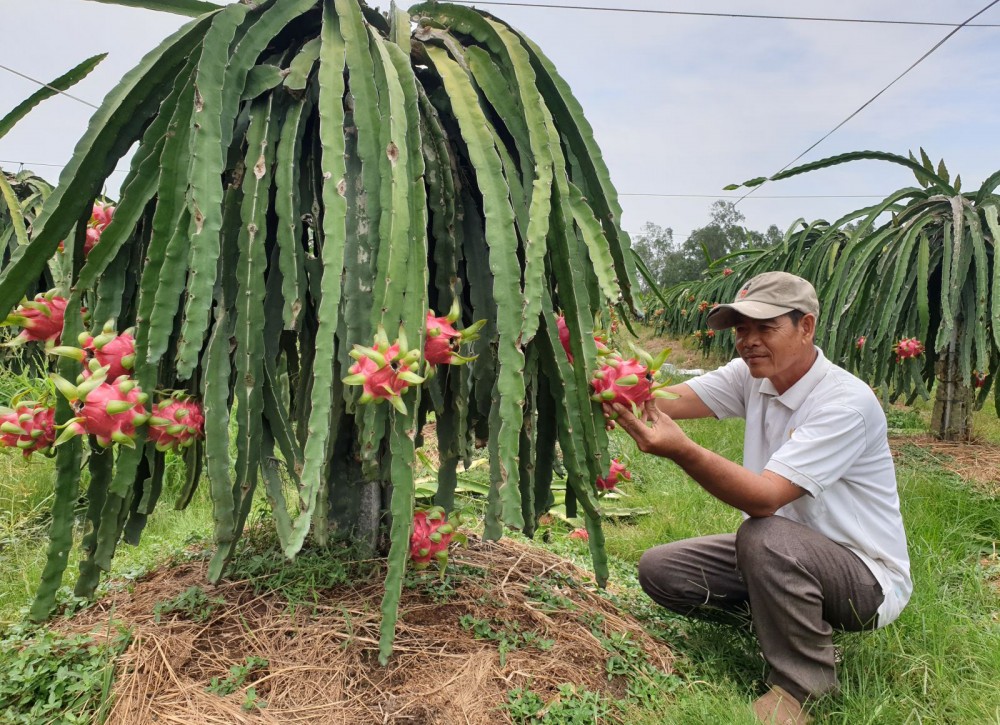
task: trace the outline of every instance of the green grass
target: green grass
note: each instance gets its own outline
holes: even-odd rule
[[[995,551],[1000,539],[1000,501],[985,497],[939,466],[917,446],[906,446],[899,460],[898,476],[916,587],[910,605],[896,622],[874,633],[838,635],[837,644],[843,649],[842,696],[819,703],[814,713],[818,723],[1000,723],[1000,562]],[[751,633],[683,619],[652,605],[635,583],[635,566],[645,548],[680,538],[736,530],[741,516],[706,494],[671,463],[641,454],[627,436],[613,435],[612,449],[634,472],[621,505],[652,509],[652,514],[607,526],[613,593],[624,607],[671,643],[682,684],[632,706],[624,721],[640,725],[752,723],[747,703],[757,695],[765,668]],[[0,615],[0,630],[11,628],[29,604],[44,560],[52,462],[40,457],[26,464],[19,455],[0,456]],[[211,506],[203,487],[185,512],[172,511],[181,471],[178,461],[169,474],[165,494],[137,548],[122,544],[115,558],[114,579],[120,586],[211,532]],[[250,551],[237,565],[274,571],[262,580],[302,603],[309,603],[310,570],[307,556],[300,567],[284,567],[267,552]],[[690,421],[682,424],[692,439],[738,461],[743,437],[743,421]],[[568,530],[554,525],[549,548],[588,564],[585,543],[567,539]],[[982,427],[1000,429],[988,412],[979,414]],[[76,553],[67,570],[68,584],[75,578]],[[475,500],[467,503],[468,511],[482,510]]]

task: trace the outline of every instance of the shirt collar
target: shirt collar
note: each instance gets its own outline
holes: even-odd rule
[[[812,366],[799,380],[782,394],[779,394],[769,379],[763,379],[759,391],[763,395],[775,396],[783,405],[792,410],[797,410],[805,401],[819,383],[825,376],[830,366],[830,362],[825,357],[821,349],[814,346],[817,356]]]

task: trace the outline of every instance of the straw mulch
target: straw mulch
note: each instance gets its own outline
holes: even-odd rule
[[[673,658],[666,646],[650,638],[639,625],[587,584],[588,574],[557,555],[514,541],[484,542],[470,536],[469,548],[454,550],[448,570],[456,586],[443,593],[431,572],[419,587],[404,588],[393,658],[386,668],[377,662],[383,569],[373,564],[364,578],[317,591],[316,604],[291,606],[279,595],[246,581],[231,581],[214,588],[206,583],[204,561],[190,561],[157,570],[128,591],[118,591],[67,621],[66,627],[102,638],[112,619],[132,629],[132,642],[117,662],[109,724],[231,725],[241,723],[362,723],[479,724],[511,722],[500,707],[513,687],[529,687],[548,701],[558,696],[558,686],[567,682],[613,697],[625,696],[626,681],[606,676],[607,651],[599,638],[624,633],[641,646],[651,663],[669,674]],[[507,652],[502,666],[497,641],[478,639],[458,621],[464,615],[517,627],[555,641],[550,650],[522,645]],[[198,584],[210,597],[225,599],[203,623],[189,620],[181,613],[165,614],[156,623],[153,608]],[[267,659],[267,666],[252,672],[233,693],[222,697],[207,690],[214,677],[221,681],[250,656]],[[249,686],[267,706],[243,709]],[[537,597],[541,584],[550,597]]]
[[[1000,494],[1000,446],[979,441],[965,442],[942,441],[928,435],[891,438],[890,445],[895,456],[900,456],[906,444],[919,447],[923,455],[930,456],[937,464],[964,479],[971,481],[976,488],[984,493],[994,496]]]

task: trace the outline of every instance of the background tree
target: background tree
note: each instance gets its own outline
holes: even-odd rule
[[[599,407],[589,399],[588,372],[596,367],[593,316],[613,305],[631,305],[634,271],[616,194],[579,104],[546,56],[530,40],[494,17],[465,7],[428,3],[383,15],[356,0],[274,0],[218,6],[196,0],[120,0],[124,4],[180,12],[194,18],[147,55],[105,98],[33,228],[33,238],[0,274],[0,308],[7,313],[65,240],[71,271],[62,340],[77,339],[85,305],[95,323],[135,329],[134,379],[143,391],[183,391],[204,401],[205,438],[186,452],[186,501],[206,469],[215,511],[216,554],[209,567],[212,580],[222,576],[248,516],[257,484],[263,482],[284,552],[294,557],[310,531],[319,544],[339,535],[372,548],[389,541],[381,658],[389,657],[414,513],[414,452],[425,415],[435,412],[441,461],[436,502],[450,508],[459,464],[480,444],[489,450],[491,477],[484,535],[497,539],[506,526],[530,532],[550,501],[553,461],[560,451],[570,495],[584,511],[598,581],[608,578],[594,481],[608,470],[607,440]],[[138,427],[133,448],[107,449],[76,437],[59,446],[49,554],[32,617],[48,616],[65,568],[83,464],[89,468],[87,529],[77,593],[90,596],[121,539],[136,541],[159,496],[166,456]],[[486,320],[471,366],[441,366],[428,382],[405,389],[400,406],[364,405],[360,388],[345,384],[359,346],[370,346],[380,330],[420,357],[429,307],[441,313],[458,305],[461,328]],[[89,255],[84,255],[84,224],[103,182],[133,144],[137,145],[113,220]],[[559,341],[555,317],[564,314],[576,365],[571,367]],[[371,355],[387,376],[400,372],[383,351]],[[78,410],[61,400],[55,418],[65,424]],[[79,364],[68,358],[59,364],[63,378],[75,378]]]

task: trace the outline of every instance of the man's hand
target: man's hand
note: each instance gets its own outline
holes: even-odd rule
[[[669,415],[660,410],[654,399],[647,402],[641,412],[641,418],[637,418],[629,408],[619,403],[603,405],[609,431],[616,423],[635,440],[640,451],[671,459],[692,442]],[[613,422],[610,417],[613,412],[617,417]]]

